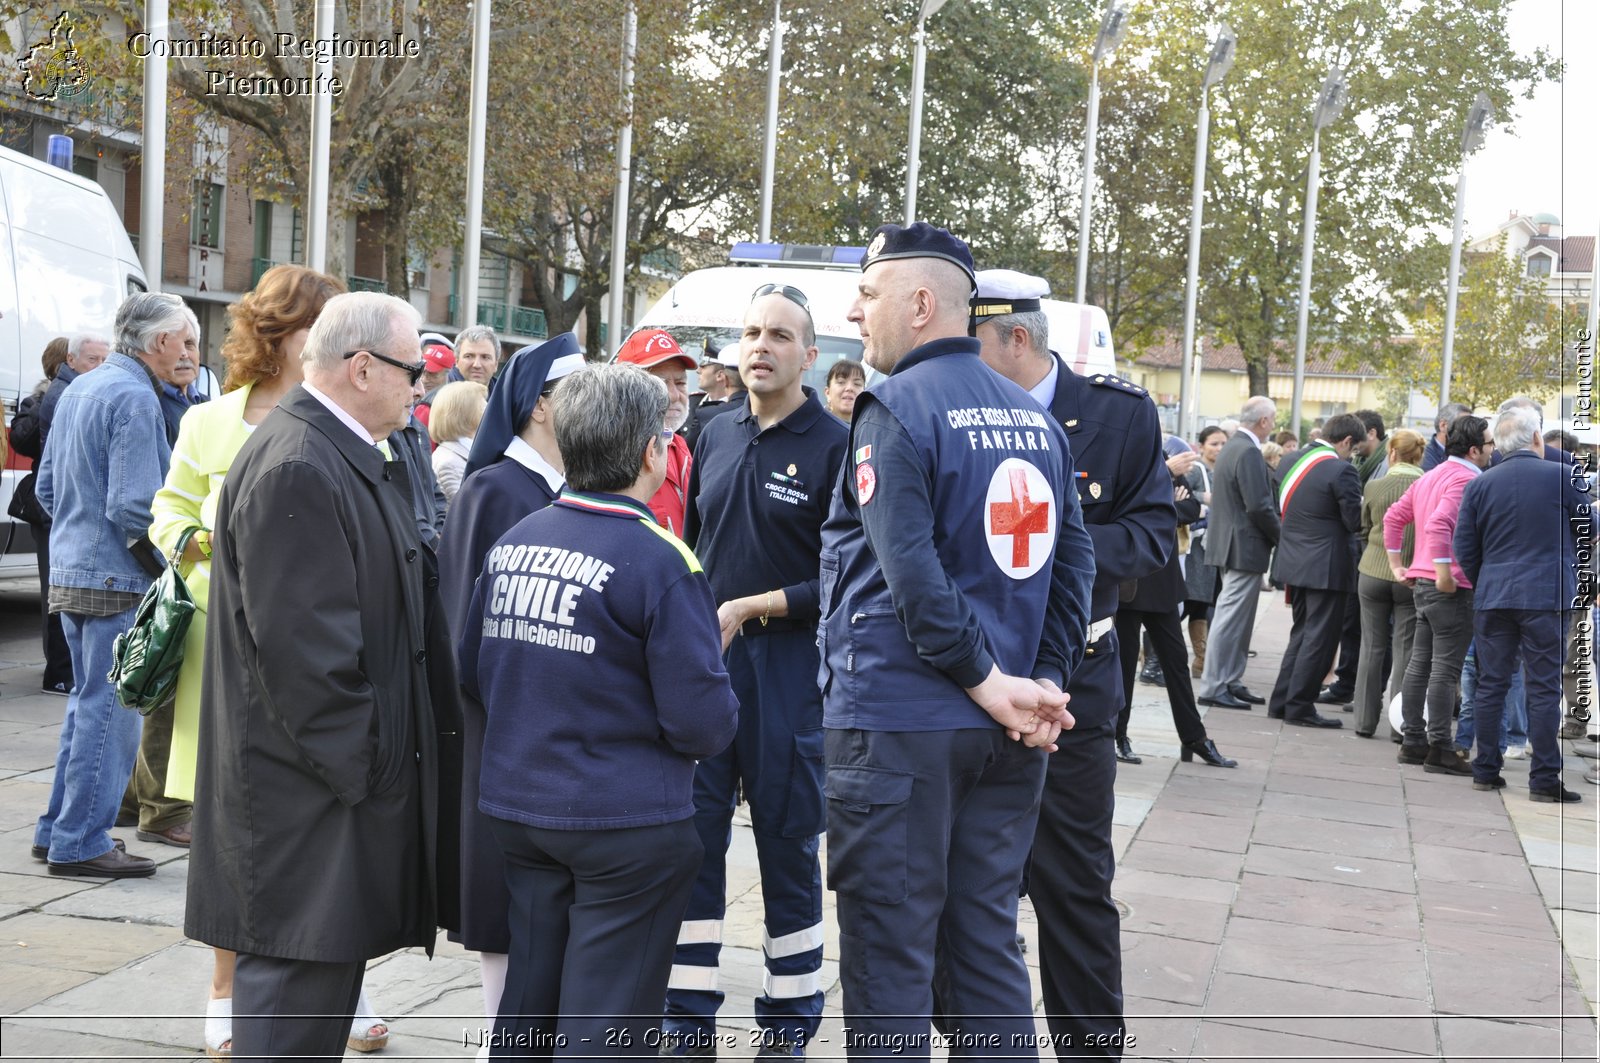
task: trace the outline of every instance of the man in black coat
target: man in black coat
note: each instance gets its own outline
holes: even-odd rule
[[[1206,659],[1198,692],[1200,704],[1245,710],[1263,701],[1243,686],[1242,680],[1260,593],[1260,576],[1268,570],[1270,553],[1279,540],[1280,522],[1261,446],[1269,438],[1276,416],[1276,406],[1269,397],[1255,396],[1246,401],[1239,418],[1240,426],[1221,451],[1215,466],[1205,554],[1206,564],[1224,571],[1209,631]]]
[[[1342,728],[1342,720],[1320,716],[1314,708],[1318,693],[1338,649],[1346,599],[1356,586],[1356,557],[1352,536],[1359,530],[1362,493],[1358,472],[1348,459],[1367,431],[1360,418],[1343,413],[1327,420],[1321,438],[1307,447],[1283,479],[1279,494],[1282,511],[1282,531],[1273,565],[1273,579],[1288,586],[1293,618],[1290,639],[1268,707],[1268,715],[1298,726]]]
[[[1125,701],[1118,653],[1137,653],[1137,643],[1120,648],[1114,626],[1120,585],[1159,572],[1175,548],[1176,528],[1171,478],[1165,466],[1157,410],[1143,389],[1107,373],[1080,377],[1049,349],[1048,325],[1039,302],[1050,290],[1044,280],[1007,270],[980,272],[972,313],[984,363],[1029,392],[1063,426],[1069,442],[1085,529],[1094,545],[1094,577],[1086,656],[1067,684],[1076,724],[1057,738],[1058,749],[1049,759],[1027,888],[1039,917],[1041,981],[1047,1022],[1064,1058],[1093,1054],[1120,1057],[1123,1031],[1119,914],[1110,894],[1114,863],[1111,834],[1116,770],[1115,721]]]
[[[382,440],[405,424],[422,389],[416,311],[400,299],[375,293],[349,293],[329,300],[304,346],[305,383],[291,392],[242,448],[221,491],[216,520],[196,803],[185,930],[190,937],[238,952],[233,1049],[238,1057],[342,1059],[366,961],[399,948],[432,946],[439,923],[449,923],[455,869],[444,865],[455,817],[439,803],[459,791],[439,787],[455,721],[452,655],[425,568],[407,471]]]

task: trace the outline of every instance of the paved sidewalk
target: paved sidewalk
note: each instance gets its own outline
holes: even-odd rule
[[[1595,1005],[1600,989],[1597,937],[1597,789],[1581,782],[1582,762],[1569,756],[1566,784],[1585,795],[1580,806],[1534,805],[1526,799],[1526,761],[1508,762],[1504,794],[1474,792],[1466,780],[1399,766],[1391,743],[1335,732],[1287,728],[1256,711],[1208,710],[1207,727],[1221,749],[1241,762],[1235,771],[1181,763],[1163,690],[1141,685],[1131,734],[1145,763],[1120,769],[1116,823],[1130,1059],[1472,1059],[1560,1061],[1597,1059]],[[28,854],[33,820],[44,805],[64,699],[40,695],[37,627],[18,599],[0,595],[0,1016],[0,1059],[201,1058],[201,1014],[210,972],[209,950],[182,937],[185,854],[127,837],[130,851],[163,861],[153,880],[102,883],[50,877]],[[481,1022],[476,959],[442,940],[433,961],[413,950],[380,959],[369,968],[370,994],[395,1031],[383,1059],[470,1059]],[[730,895],[723,958],[725,1059],[750,1057],[748,1003],[760,985],[761,915],[754,849],[747,829],[737,828],[729,861]],[[1276,595],[1265,595],[1247,683],[1263,695],[1271,686],[1289,620]],[[837,930],[827,894],[828,1011],[813,1059],[840,1054]],[[1033,916],[1025,904],[1021,929],[1037,964]]]

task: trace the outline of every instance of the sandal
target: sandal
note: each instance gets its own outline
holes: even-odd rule
[[[230,1060],[232,1055],[232,998],[208,999],[206,1010],[204,1037],[206,1053],[209,1058],[215,1060]]]
[[[390,1031],[386,1021],[375,1013],[364,990],[360,994],[347,1043],[351,1050],[363,1053],[370,1053],[382,1050],[388,1043]]]

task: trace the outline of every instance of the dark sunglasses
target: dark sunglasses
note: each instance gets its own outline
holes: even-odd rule
[[[803,291],[792,286],[773,283],[768,283],[757,288],[752,295],[751,302],[771,294],[778,294],[799,306],[810,314],[808,298]]]
[[[347,360],[361,353],[366,353],[383,362],[400,369],[407,373],[410,385],[415,386],[427,369],[426,361],[421,361],[414,363],[408,363],[397,360],[370,349],[346,352],[341,358]]]

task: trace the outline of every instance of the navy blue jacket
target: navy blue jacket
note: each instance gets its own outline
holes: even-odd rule
[[[907,353],[888,376],[858,398],[851,430],[850,451],[822,538],[821,681],[827,727],[903,731],[998,727],[965,693],[997,666],[1008,674],[1050,679],[1063,686],[1083,656],[1093,575],[1093,545],[1084,531],[1065,433],[1025,392],[978,360],[979,341],[965,337],[934,340]]]
[[[492,546],[524,517],[551,504],[559,496],[542,476],[512,459],[504,457],[466,477],[450,510],[439,550],[441,593],[452,639],[465,635],[464,621],[484,558]]]
[[[1117,377],[1101,374],[1081,378],[1057,358],[1059,366],[1056,392],[1049,409],[1067,432],[1084,526],[1094,546],[1095,572],[1091,620],[1107,618],[1116,612],[1120,585],[1159,572],[1176,547],[1176,531],[1172,479],[1166,468],[1158,413],[1145,390]]]
[[[848,428],[826,412],[809,387],[803,405],[764,432],[747,404],[705,424],[694,455],[683,537],[704,563],[718,603],[782,588],[788,605],[788,617],[772,618],[764,629],[757,621],[746,625],[748,634],[775,630],[814,629],[818,613],[818,562],[821,532],[848,441]]]
[[[710,588],[691,550],[657,525],[648,507],[618,495],[578,493],[568,490],[553,504],[523,519],[490,550],[470,606],[460,646],[461,680],[488,711],[478,807],[487,815],[549,829],[586,830],[640,827],[688,819],[694,812],[692,785],[696,759],[717,754],[734,739],[738,706],[722,663],[720,630]]]
[[[1581,530],[1587,541],[1591,501],[1576,466],[1539,460],[1533,452],[1525,450],[1509,454],[1504,461],[1470,481],[1463,492],[1454,538],[1456,560],[1472,583],[1474,609],[1566,610],[1580,607],[1576,558],[1576,539]]]
[[[169,446],[175,444],[182,416],[193,406],[210,400],[208,395],[201,394],[192,383],[183,389],[162,380],[160,387],[160,398]]]

